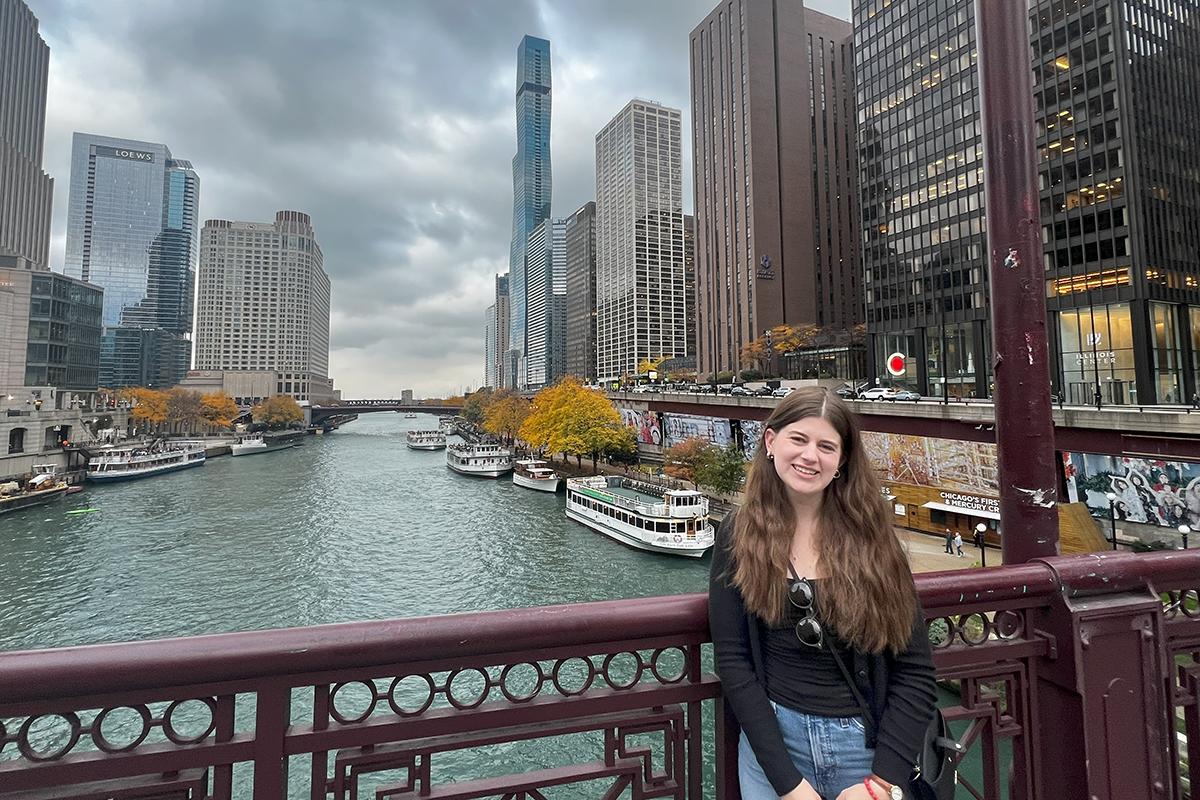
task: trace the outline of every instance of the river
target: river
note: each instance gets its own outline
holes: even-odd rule
[[[709,562],[633,551],[565,518],[563,495],[552,496],[515,487],[508,481],[462,477],[445,468],[444,452],[411,451],[404,445],[407,428],[433,427],[434,417],[409,418],[389,412],[365,415],[330,435],[306,438],[302,447],[252,457],[211,459],[204,467],[127,483],[93,486],[52,506],[11,513],[0,518],[0,651],[529,606],[704,591]]]

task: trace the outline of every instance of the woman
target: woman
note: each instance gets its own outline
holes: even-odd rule
[[[863,450],[857,419],[836,394],[818,386],[798,390],[780,402],[767,422],[748,477],[743,507],[720,524],[710,578],[710,622],[718,673],[742,731],[739,747],[739,778],[743,800],[885,800],[903,797],[936,700],[931,649],[906,556],[893,531],[890,511]]]

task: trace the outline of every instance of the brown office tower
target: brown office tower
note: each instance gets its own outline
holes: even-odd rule
[[[858,264],[857,181],[851,24],[783,0],[729,0],[718,5],[690,36],[694,166],[698,379],[739,369],[739,349],[775,326],[813,324],[831,333],[863,323],[861,283]]]

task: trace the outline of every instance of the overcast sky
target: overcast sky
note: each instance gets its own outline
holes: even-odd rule
[[[538,35],[551,41],[553,214],[565,217],[594,197],[594,135],[635,95],[683,110],[685,163],[690,164],[688,35],[716,4],[713,0],[122,0],[27,0],[51,49],[45,164],[56,183],[51,268],[62,271],[73,131],[164,143],[176,158],[190,160],[201,179],[201,217],[268,222],[283,208],[310,213],[332,285],[331,374],[345,398],[394,397],[409,387],[420,397],[441,396],[478,388],[483,379],[484,311],[494,300],[494,275],[507,272],[512,210],[511,158],[515,155],[515,52],[523,34]],[[808,6],[848,20],[849,0],[817,0]],[[691,208],[691,168],[685,170],[685,206]]]

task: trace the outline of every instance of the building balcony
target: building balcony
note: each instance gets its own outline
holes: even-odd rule
[[[575,797],[736,798],[736,732],[712,669],[705,596],[687,595],[0,654],[0,798],[7,800],[66,798],[360,798],[537,798],[576,784]],[[1020,565],[920,575],[916,581],[929,626],[947,716],[966,752],[960,767],[959,798],[1178,798],[1190,796],[1200,754],[1200,550],[1141,555],[1118,553],[1044,559]]]

